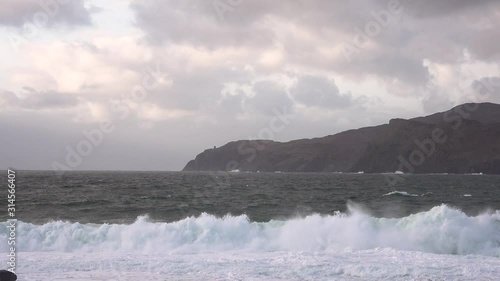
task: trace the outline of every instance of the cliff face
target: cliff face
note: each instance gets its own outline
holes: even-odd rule
[[[257,140],[253,141],[243,140],[231,142],[221,147],[206,150],[185,166],[184,171],[229,171],[237,169],[241,171],[250,171],[323,172],[354,172],[363,171],[368,173],[391,172],[399,170],[404,172],[421,173],[477,173],[500,174],[500,105],[488,103],[480,104],[465,104],[444,112],[408,120],[394,119],[387,124],[342,132],[337,134],[320,138],[296,140],[284,143],[271,141]]]

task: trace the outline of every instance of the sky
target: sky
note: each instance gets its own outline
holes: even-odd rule
[[[307,0],[283,1],[252,0],[1,0],[0,13],[0,168],[58,170],[181,170],[187,162],[206,149],[239,139],[271,139],[279,141],[326,136],[350,129],[387,123],[391,118],[411,118],[445,110],[466,102],[500,102],[500,39],[500,2],[495,0],[388,0],[363,0],[345,1]],[[490,85],[488,93],[476,94],[473,86],[479,83]]]

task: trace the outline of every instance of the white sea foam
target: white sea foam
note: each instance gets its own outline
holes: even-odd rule
[[[281,251],[338,253],[351,251],[387,248],[441,254],[467,255],[472,254],[496,257],[500,257],[500,211],[482,214],[474,217],[468,216],[461,211],[442,204],[427,211],[400,218],[389,219],[373,217],[351,206],[347,214],[340,213],[325,216],[315,215],[283,221],[272,221],[264,223],[250,222],[247,216],[226,216],[221,218],[208,214],[203,214],[198,217],[191,217],[172,223],[151,222],[147,217],[139,217],[133,224],[85,224],[57,221],[40,225],[18,222],[17,235],[18,252],[100,253],[173,254],[224,252],[268,253]],[[0,229],[0,240],[6,241],[7,235],[6,226]],[[2,251],[6,251],[7,243],[2,243],[0,247]]]
[[[215,280],[291,281],[370,280],[497,280],[500,275],[499,258],[476,255],[465,256],[451,255],[441,255],[426,253],[396,250],[387,248],[377,248],[377,249],[336,253],[318,252],[272,252],[250,253],[218,252],[194,254],[158,254],[152,255],[105,253],[83,253],[23,252],[19,254],[20,263],[17,272],[20,280],[52,281],[57,280],[99,281],[108,280],[118,281],[135,280],[161,281],[165,280],[182,281]]]
[[[383,196],[400,195],[403,196],[407,196],[416,197],[421,195],[413,194],[403,191],[393,191],[382,195]]]
[[[428,196],[434,194],[431,192],[427,192],[420,195],[416,194],[409,193],[405,191],[394,191],[381,195],[384,196],[406,196],[413,197],[424,196]]]

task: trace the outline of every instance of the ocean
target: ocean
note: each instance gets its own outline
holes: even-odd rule
[[[16,271],[19,280],[500,280],[500,176],[482,175],[404,175],[395,183],[383,174],[283,173],[155,172],[73,171],[58,175],[50,171],[16,171]],[[0,248],[3,254],[9,252],[7,202],[5,198],[5,212],[0,212],[0,219],[6,227],[0,228]],[[6,269],[8,260],[6,254],[1,258]]]

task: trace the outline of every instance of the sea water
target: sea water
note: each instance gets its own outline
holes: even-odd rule
[[[406,175],[396,184],[387,180],[387,175],[354,174],[234,173],[132,172],[71,172],[58,176],[51,172],[19,171],[17,177],[17,211],[18,219],[16,232],[17,260],[16,272],[21,280],[497,280],[500,273],[500,177],[484,175]],[[8,232],[6,221],[0,232],[0,248],[6,254]]]

